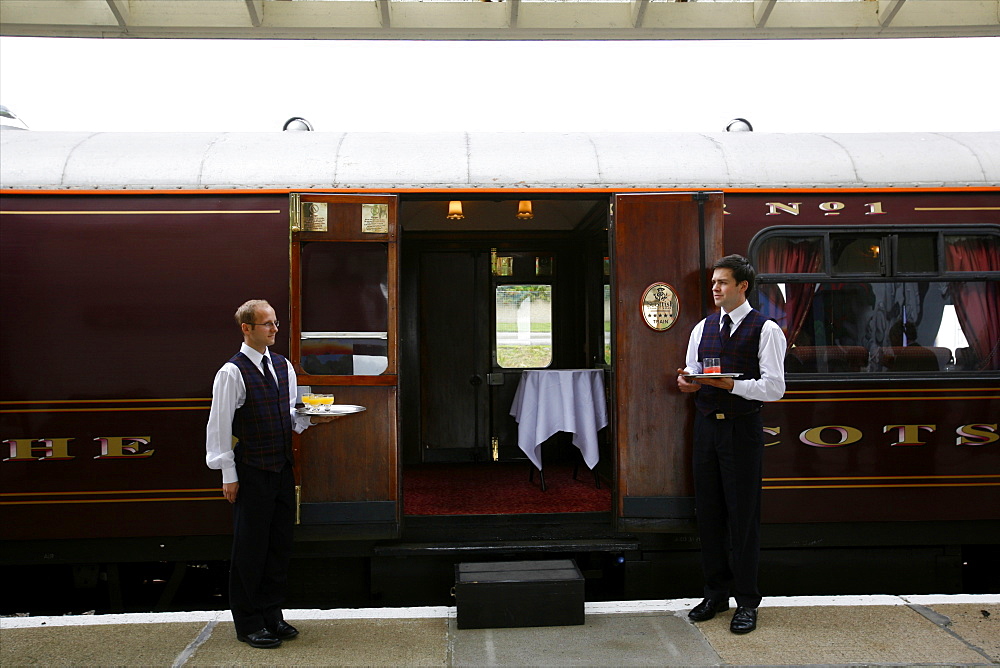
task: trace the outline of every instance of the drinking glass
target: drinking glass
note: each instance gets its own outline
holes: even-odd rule
[[[711,374],[717,374],[721,373],[721,369],[720,358],[704,358],[704,372]]]

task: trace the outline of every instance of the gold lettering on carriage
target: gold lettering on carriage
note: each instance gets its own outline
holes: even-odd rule
[[[3,440],[9,449],[9,456],[1,461],[6,462],[66,461],[76,458],[77,454],[70,454],[70,445],[74,438],[23,438]],[[863,442],[865,432],[858,428],[846,425],[821,425],[802,430],[798,435],[798,441],[805,445],[818,448],[839,448]],[[143,459],[153,456],[155,449],[149,447],[151,436],[130,437],[99,437],[92,440],[98,444],[98,454],[90,456],[99,460]],[[882,433],[892,435],[888,443],[889,447],[914,447],[942,445],[930,437],[939,430],[935,424],[889,424],[882,427]],[[961,425],[955,428],[955,445],[968,447],[985,446],[1000,441],[997,423],[980,422]],[[763,430],[766,437],[765,447],[781,446],[781,426],[765,426]]]
[[[788,215],[799,216],[802,212],[802,202],[768,202],[764,204],[768,210],[766,216]],[[847,208],[847,204],[837,201],[826,201],[816,206],[825,216],[838,216]],[[887,213],[883,208],[883,203],[879,201],[862,204],[866,207],[865,216],[886,215]]]
[[[5,462],[62,461],[74,459],[77,455],[69,454],[70,444],[75,438],[45,438],[29,439],[8,439],[3,441],[9,448],[10,456],[1,460]],[[99,444],[99,454],[93,455],[93,459],[124,459],[147,458],[154,454],[155,449],[142,447],[148,446],[151,440],[151,436],[139,436],[137,437],[99,437],[92,440]]]
[[[805,445],[818,448],[838,448],[860,443],[865,444],[864,433],[861,429],[847,425],[823,425],[802,430],[798,435],[798,441]],[[929,435],[938,432],[937,425],[929,424],[891,424],[882,426],[882,434],[890,434],[895,437],[887,444],[891,447],[913,447],[942,445],[942,439],[933,440]],[[983,446],[1000,441],[997,423],[973,423],[959,426],[955,429],[955,446]],[[766,437],[778,437],[765,443],[765,447],[773,447],[781,445],[780,435],[782,430],[777,426],[767,426],[763,428]]]

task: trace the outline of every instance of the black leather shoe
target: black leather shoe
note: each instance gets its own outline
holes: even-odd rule
[[[757,608],[738,607],[731,621],[730,628],[731,632],[738,634],[745,634],[755,630],[757,623]]]
[[[255,632],[244,635],[237,634],[238,641],[246,643],[255,648],[274,648],[279,647],[282,643],[281,639],[265,628],[263,628]]]
[[[298,629],[283,620],[277,623],[272,632],[277,637],[282,640],[288,640],[296,637],[299,633]]]
[[[687,614],[692,621],[698,622],[705,621],[712,619],[717,612],[729,611],[729,604],[728,599],[717,601],[709,598],[705,598]]]

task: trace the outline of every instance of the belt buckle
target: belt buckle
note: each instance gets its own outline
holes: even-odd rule
[[[715,415],[716,419],[720,420],[724,420],[726,417],[724,413],[718,413],[718,411]]]

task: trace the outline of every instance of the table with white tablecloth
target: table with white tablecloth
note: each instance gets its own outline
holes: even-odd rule
[[[518,445],[538,470],[543,469],[539,445],[559,431],[573,433],[573,444],[579,448],[588,467],[593,469],[599,461],[598,431],[607,426],[607,407],[602,369],[567,369],[563,370],[531,370],[523,372],[510,412],[518,424]]]

